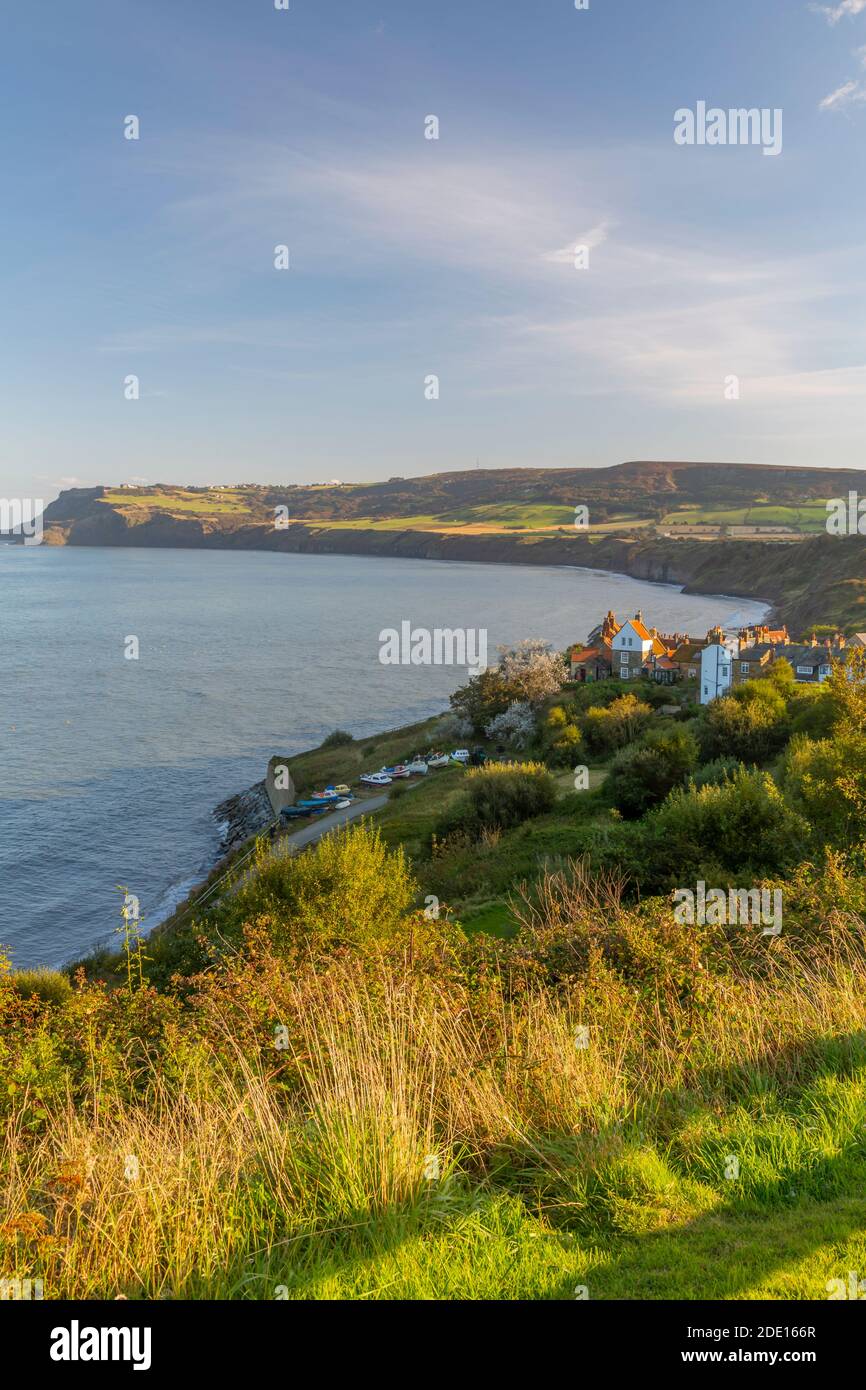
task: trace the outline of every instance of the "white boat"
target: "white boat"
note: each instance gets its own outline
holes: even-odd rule
[[[353,804],[351,799],[345,798],[336,803],[334,809],[345,809],[349,807]]]
[[[368,774],[363,774],[360,778],[361,782],[369,785],[378,786],[390,785],[392,778],[381,772],[375,772]]]
[[[437,768],[447,766],[450,760],[449,755],[442,753],[437,753],[427,758],[427,768]]]
[[[423,759],[415,759],[406,765],[406,770],[411,774],[426,774],[428,771],[428,765]]]
[[[452,752],[451,759],[462,764],[464,764],[468,762],[470,758],[470,753],[468,749],[457,749]]]
[[[406,765],[399,764],[392,767],[384,767],[380,770],[382,774],[392,779],[407,778],[411,775]]]

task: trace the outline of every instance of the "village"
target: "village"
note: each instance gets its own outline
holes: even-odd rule
[[[589,633],[585,645],[573,647],[568,653],[571,681],[590,682],[615,677],[624,680],[648,678],[665,685],[692,681],[698,703],[706,705],[735,686],[765,673],[773,662],[782,658],[791,664],[796,683],[820,684],[830,676],[833,662],[845,663],[851,648],[866,648],[866,633],[857,633],[849,638],[838,632],[820,638],[813,632],[805,642],[792,642],[786,626],[753,625],[727,632],[717,625],[700,638],[683,633],[664,633],[646,626],[640,609],[633,617],[620,622],[611,610]]]

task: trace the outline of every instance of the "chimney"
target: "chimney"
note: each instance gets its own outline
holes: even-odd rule
[[[636,622],[642,622],[642,610],[637,610],[634,616]]]
[[[841,633],[836,633],[836,644],[839,649],[845,648],[846,644],[846,639],[845,635]]]

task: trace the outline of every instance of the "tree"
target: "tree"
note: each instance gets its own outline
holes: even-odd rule
[[[510,704],[521,698],[516,687],[511,687],[505,682],[499,669],[491,666],[452,694],[450,698],[451,707],[458,716],[467,720],[476,734],[480,735],[492,719],[506,711]]]
[[[866,649],[851,647],[845,664],[833,660],[830,678],[826,684],[828,693],[834,707],[834,725],[846,727],[850,730],[860,732],[866,729]]]
[[[518,698],[535,706],[558,692],[567,678],[567,670],[563,656],[541,639],[528,639],[514,646],[503,646],[499,648],[499,672],[506,685],[519,691]]]
[[[486,737],[493,741],[505,743],[517,749],[525,748],[536,735],[536,722],[530,706],[526,701],[516,702],[510,704],[507,710],[495,717],[485,729]]]

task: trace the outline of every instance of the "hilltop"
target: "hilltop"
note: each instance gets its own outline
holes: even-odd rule
[[[94,506],[110,510],[135,527],[159,516],[206,522],[228,531],[259,522],[272,524],[275,506],[286,505],[292,520],[328,522],[378,522],[394,520],[430,528],[476,525],[501,530],[534,530],[573,526],[575,506],[586,505],[590,511],[590,527],[614,524],[624,529],[641,522],[671,522],[682,513],[686,521],[716,521],[705,512],[773,512],[773,517],[802,530],[823,522],[824,508],[807,507],[816,517],[776,516],[857,489],[862,477],[859,471],[693,462],[632,461],[606,468],[550,469],[541,468],[477,469],[366,483],[291,485],[244,484],[195,488],[161,484],[143,487],[71,489],[62,494],[46,513],[46,520],[61,526],[95,516]],[[746,520],[738,516],[723,519],[734,524]]]

